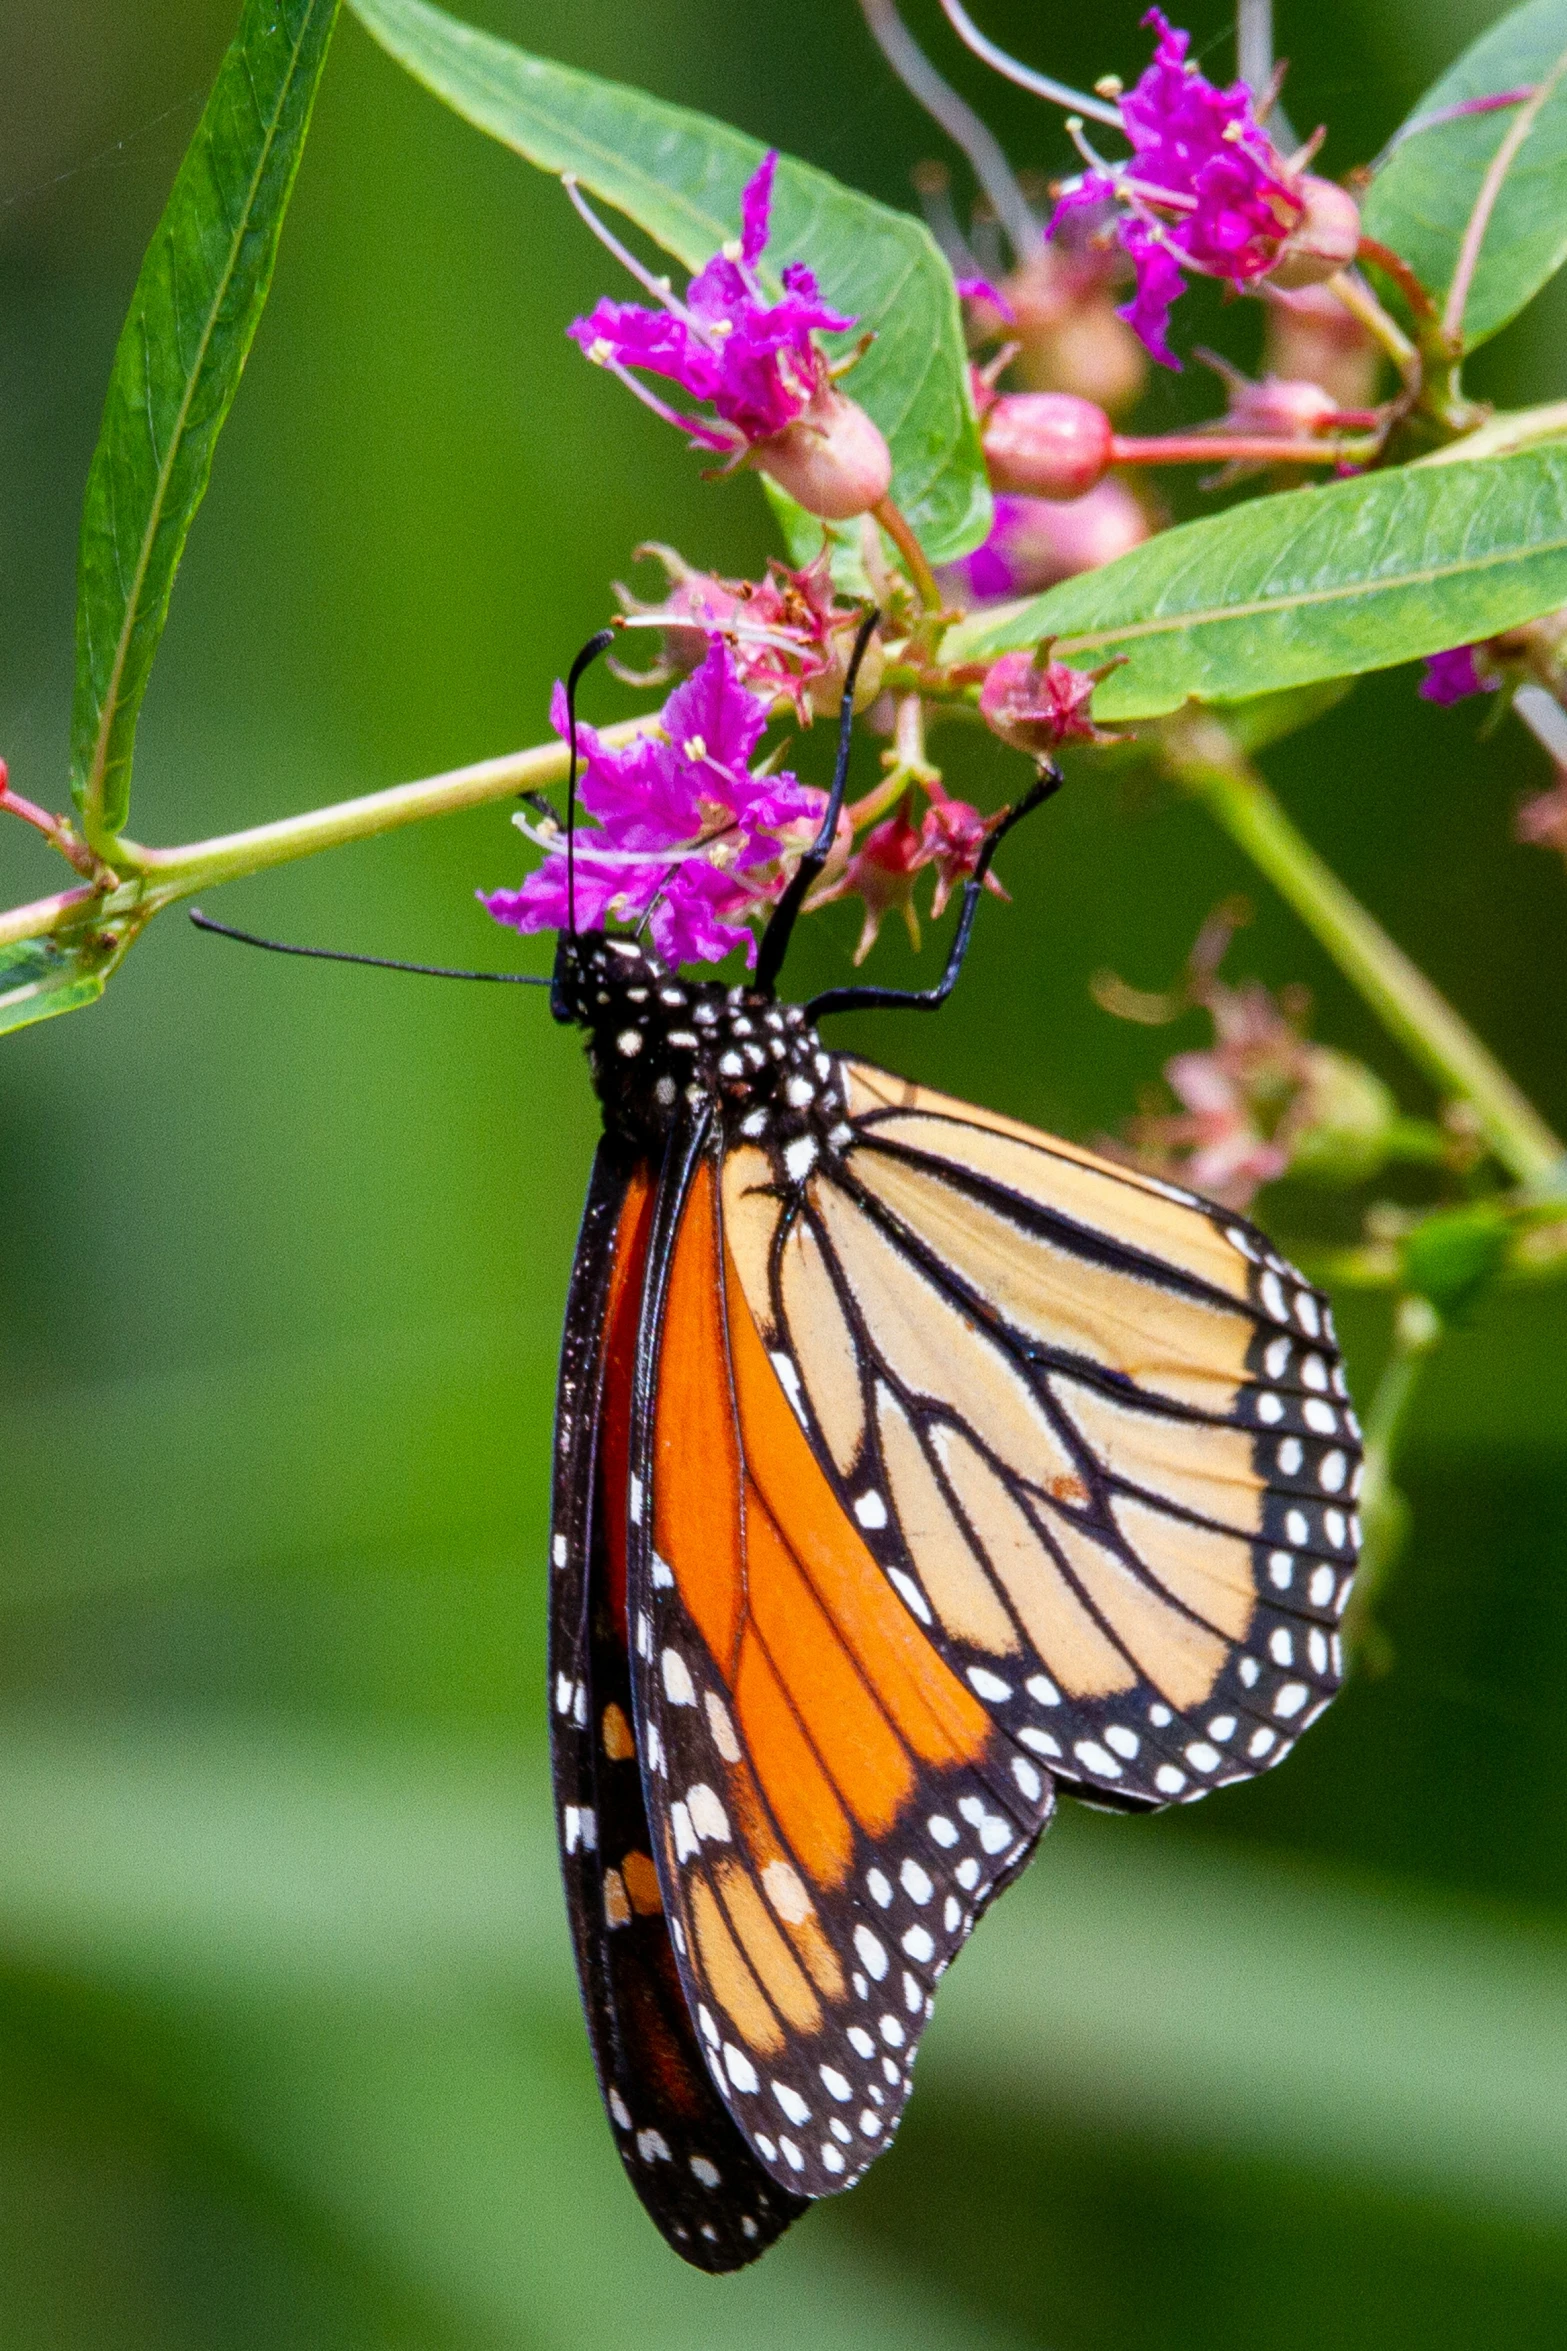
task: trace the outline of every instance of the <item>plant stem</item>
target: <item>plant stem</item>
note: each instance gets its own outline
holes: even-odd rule
[[[145,919],[169,903],[221,883],[425,819],[501,800],[560,781],[568,770],[567,746],[554,742],[203,842],[170,849],[149,849],[123,839],[113,845],[118,887],[71,890],[0,915],[0,945],[70,930],[90,908],[95,924]],[[621,744],[657,725],[655,713],[603,728],[604,741]]]
[[[1465,310],[1486,235],[1501,189],[1523,142],[1531,132],[1543,106],[1554,93],[1567,67],[1567,50],[1563,51],[1549,75],[1538,84],[1532,96],[1508,125],[1479,189],[1465,230],[1442,316],[1442,334],[1454,357],[1462,351]]]
[[[1444,1334],[1440,1318],[1425,1299],[1405,1294],[1395,1307],[1392,1351],[1383,1369],[1366,1421],[1361,1511],[1365,1540],[1343,1633],[1351,1653],[1372,1672],[1385,1671],[1391,1662],[1391,1650],[1372,1613],[1407,1538],[1410,1512],[1392,1477],[1395,1450],[1422,1373]]]
[[[1358,249],[1359,260],[1372,262],[1395,283],[1415,318],[1424,319],[1434,315],[1434,306],[1430,294],[1409,264],[1400,255],[1377,239],[1362,234]]]
[[[109,901],[103,889],[87,886],[59,893],[0,913],[0,947],[54,934],[74,925],[88,909],[96,909],[101,916]]]
[[[914,531],[889,494],[872,509],[874,519],[893,542],[903,560],[926,614],[939,615],[945,610],[945,601],[928,559]]]
[[[1477,458],[1506,455],[1567,435],[1567,400],[1560,400],[1513,412],[1506,412],[1492,416],[1461,437],[1413,461],[1416,466],[1424,467]]]
[[[1350,442],[1303,437],[1286,440],[1279,436],[1214,433],[1159,436],[1112,436],[1111,463],[1137,465],[1238,462],[1271,465],[1316,464],[1366,464],[1376,451],[1376,438],[1364,436]]]
[[[1179,781],[1203,799],[1216,819],[1277,887],[1388,1029],[1444,1091],[1467,1102],[1496,1157],[1522,1185],[1547,1196],[1567,1190],[1567,1150],[1462,1018],[1350,893],[1298,832],[1269,788],[1220,724],[1205,714],[1168,723],[1161,732],[1166,764]]]
[[[1422,365],[1419,351],[1377,299],[1369,286],[1357,273],[1345,269],[1328,281],[1330,291],[1381,346],[1394,363],[1407,390],[1412,394],[1418,393],[1422,379]]]

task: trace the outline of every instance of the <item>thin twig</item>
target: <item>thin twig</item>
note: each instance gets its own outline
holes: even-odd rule
[[[977,56],[1005,78],[1036,95],[1119,129],[1123,128],[1119,108],[1023,65],[983,35],[957,0],[942,0],[943,11],[962,41]]]
[[[862,12],[875,39],[898,78],[966,156],[1021,264],[1035,259],[1043,247],[1044,237],[998,140],[983,121],[933,67],[903,23],[893,0],[861,0]]]

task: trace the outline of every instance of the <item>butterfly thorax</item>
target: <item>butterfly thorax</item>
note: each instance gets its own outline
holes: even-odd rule
[[[556,1009],[588,1032],[587,1056],[608,1133],[639,1151],[658,1150],[678,1119],[709,1102],[718,1108],[729,1141],[750,1141],[768,1149],[793,1181],[803,1181],[824,1152],[834,1153],[851,1139],[842,1074],[800,1005],[782,1004],[742,986],[687,981],[630,940],[586,932],[562,941],[556,976]]]

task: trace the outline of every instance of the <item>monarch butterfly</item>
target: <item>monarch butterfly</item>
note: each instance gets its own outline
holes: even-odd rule
[[[1058,1789],[1105,1809],[1147,1813],[1272,1767],[1331,1700],[1343,1675],[1339,1632],[1359,1546],[1360,1443],[1327,1304],[1248,1222],[1195,1195],[821,1045],[819,1020],[852,1007],[937,1008],[953,990],[999,841],[1060,784],[1053,767],[990,829],[967,881],[944,976],[928,991],[844,987],[794,1006],[775,994],[795,918],[826,861],[844,799],[856,675],[878,615],[866,617],[847,671],[833,784],[819,832],[771,914],[750,986],[689,982],[630,939],[571,921],[579,677],[613,632],[591,639],[568,676],[567,916],[549,985],[555,1018],[582,1026],[604,1117],[568,1294],[556,1409],[549,1612],[552,1760],[560,1854],[588,2034],[618,2151],[645,2208],[678,2254],[714,2274],[748,2264],[814,2200],[850,2187],[895,2133],[937,1980],[1048,1827]],[[547,984],[531,975],[389,965],[443,976]],[[200,928],[278,948],[194,912]]]
[[[549,1649],[558,1834],[583,2003],[614,2140],[637,2193],[675,2251],[710,2273],[747,2264],[814,2200],[851,2186],[894,2134],[937,1980],[1048,1826],[1058,1789],[1112,1810],[1149,1811],[1270,1768],[1333,1696],[1358,1533],[1359,1444],[1326,1301],[1246,1222],[1197,1196],[823,1046],[817,1023],[851,1006],[940,1004],[957,980],[989,862],[1006,831],[1060,780],[1046,775],[991,833],[966,891],[944,979],[927,992],[843,988],[794,1006],[775,993],[794,918],[832,843],[845,791],[852,669],[828,814],[765,931],[752,984],[691,983],[627,937],[562,931],[551,989],[555,1017],[582,1025],[604,1117],[566,1308],[555,1436]]]

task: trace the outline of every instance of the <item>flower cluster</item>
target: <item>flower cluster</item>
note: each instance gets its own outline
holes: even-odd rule
[[[1207,80],[1187,57],[1189,38],[1154,7],[1142,20],[1156,31],[1155,59],[1120,105],[1122,124],[1134,150],[1126,165],[1093,167],[1059,200],[1050,234],[1084,212],[1101,214],[1115,204],[1116,236],[1135,273],[1135,294],[1120,312],[1159,364],[1179,367],[1167,339],[1169,313],[1191,270],[1248,289],[1286,264],[1286,245],[1298,246],[1284,280],[1304,283],[1354,257],[1359,215],[1343,192],[1290,171],[1257,120],[1250,92],[1238,81],[1225,91]]]
[[[604,299],[566,330],[592,360],[615,374],[655,413],[686,431],[695,445],[769,472],[810,511],[831,520],[866,512],[885,495],[891,479],[891,455],[871,418],[836,391],[816,333],[848,330],[857,322],[825,304],[811,269],[796,261],[781,270],[782,299],[769,304],[756,274],[768,238],[776,152],[769,152],[741,195],[741,235],[710,259],[679,300],[666,280],[653,278],[606,232],[578,197],[579,208],[614,254],[657,299],[657,309]],[[639,381],[634,369],[663,378],[712,411],[711,418],[677,411]]]
[[[1111,1150],[1151,1173],[1186,1184],[1229,1208],[1245,1211],[1261,1187],[1288,1174],[1348,1184],[1370,1176],[1382,1163],[1397,1116],[1396,1105],[1380,1078],[1350,1057],[1308,1039],[1305,1026],[1310,1003],[1303,990],[1289,990],[1278,1000],[1258,981],[1231,987],[1218,978],[1218,968],[1245,907],[1225,906],[1207,921],[1194,946],[1183,984],[1168,997],[1146,996],[1107,974],[1095,981],[1095,996],[1106,1009],[1126,1018],[1157,1025],[1199,1006],[1214,1022],[1213,1045],[1173,1055],[1164,1065],[1164,1077],[1181,1107],[1176,1113],[1149,1111],[1129,1124],[1130,1151]]]
[[[932,774],[922,783],[929,800],[921,820],[915,823],[911,794],[906,794],[895,812],[870,828],[837,875],[830,874],[808,902],[810,909],[853,895],[863,900],[865,913],[853,960],[862,963],[875,943],[884,918],[895,910],[903,915],[914,948],[920,947],[920,926],[913,895],[918,876],[929,868],[936,875],[930,915],[939,921],[953,892],[976,871],[985,840],[1006,812],[987,817],[970,804],[949,795]],[[986,887],[1004,899],[1008,895],[992,871],[986,875]]]
[[[757,774],[751,763],[767,721],[766,707],[742,683],[727,645],[715,637],[700,668],[668,697],[657,729],[616,746],[579,722],[582,806],[595,821],[595,830],[577,837],[571,878],[562,832],[518,823],[547,853],[544,865],[515,890],[480,896],[494,918],[524,932],[647,920],[657,951],[673,967],[685,961],[717,961],[741,945],[754,961],[753,917],[769,908],[784,885],[785,861],[807,847],[821,819],[825,795],[787,773]],[[551,714],[557,734],[568,733],[564,690],[557,684]]]
[[[657,627],[663,635],[663,658],[654,671],[616,671],[641,684],[662,683],[702,662],[714,633],[724,637],[737,679],[770,706],[787,706],[801,725],[836,713],[862,612],[837,600],[828,551],[806,568],[793,569],[772,558],[761,581],[732,581],[693,569],[674,549],[654,544],[637,550],[661,562],[668,582],[665,596],[654,602],[641,601],[622,588],[616,589],[630,627]],[[882,665],[879,639],[872,637],[861,664],[856,701],[863,707],[879,692]]]

